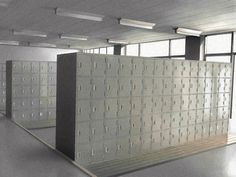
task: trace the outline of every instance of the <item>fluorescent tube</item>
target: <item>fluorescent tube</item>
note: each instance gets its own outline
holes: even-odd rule
[[[133,27],[142,28],[149,29],[153,29],[153,28],[155,25],[155,23],[151,23],[142,21],[127,19],[121,18],[122,19],[118,19],[118,23],[121,25],[129,26]]]
[[[199,37],[201,35],[202,31],[190,29],[184,28],[177,28],[176,31],[177,34],[180,34],[190,36],[195,36]]]

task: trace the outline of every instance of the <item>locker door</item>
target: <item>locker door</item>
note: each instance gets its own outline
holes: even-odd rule
[[[118,127],[117,120],[115,119],[110,119],[112,120],[107,119],[105,120],[104,121],[104,126],[105,130],[104,137],[105,140],[111,140],[109,139],[113,140],[112,139],[114,140],[115,139],[117,135]]]
[[[231,79],[225,79],[225,87],[224,92],[226,93],[231,91]]]
[[[91,103],[91,119],[95,120],[98,119],[103,119],[105,115],[104,116],[105,110],[104,104],[105,106],[104,100],[92,100]]]
[[[163,94],[166,95],[171,95],[172,93],[172,78],[165,78],[164,81],[164,87]]]
[[[78,146],[76,152],[76,161],[80,162],[78,163],[81,164],[89,164],[91,161],[91,146],[88,144],[78,144]]]
[[[159,114],[154,114],[152,120],[152,131],[160,131],[161,130],[162,118],[161,113],[157,113]]]
[[[183,77],[190,77],[190,61],[186,60],[183,62]]]
[[[154,73],[154,60],[152,59],[146,59],[145,57],[144,62],[144,70],[143,75],[147,77],[153,77]]]
[[[48,99],[46,98],[40,98],[39,103],[40,109],[46,109],[48,105]]]
[[[105,57],[103,56],[99,56],[99,58],[96,54],[96,56],[93,56],[92,59],[92,75],[95,76],[103,76],[105,75],[106,67]]]
[[[31,78],[29,74],[23,74],[22,77],[22,84],[27,85],[31,85]]]
[[[196,127],[195,139],[198,140],[202,138],[202,125],[201,124],[197,124]]]
[[[39,119],[42,120],[47,120],[48,118],[47,109],[40,109],[39,114]]]
[[[205,78],[198,78],[198,93],[204,93],[205,91]]]
[[[218,107],[218,94],[215,94],[215,93],[211,95],[211,107],[215,108]]]
[[[215,78],[220,77],[220,64],[218,63],[213,63],[213,77],[217,77]]]
[[[219,92],[222,93],[224,92],[225,88],[225,79],[223,78],[221,78],[217,81],[219,81]]]
[[[219,93],[218,96],[218,105],[219,107],[223,107],[224,105],[224,97],[225,99],[224,93]]]
[[[48,109],[47,113],[48,111],[48,116],[47,114],[49,120],[50,119],[56,119],[56,109],[55,108],[53,109]]]
[[[181,105],[181,95],[174,95],[173,97],[172,110],[173,112],[178,111],[180,111]]]
[[[174,66],[173,71],[173,77],[182,77],[183,65],[182,64],[183,62],[179,60],[175,60],[177,61],[173,61],[173,68]]]
[[[118,80],[114,78],[107,78],[106,81],[106,91],[105,93],[106,97],[110,98],[111,97],[117,97],[118,91]]]
[[[205,93],[212,93],[212,87],[213,83],[212,85],[213,82],[211,78],[206,78],[205,81]]]
[[[216,134],[217,126],[217,122],[211,122],[210,125],[210,136],[215,136]]]
[[[32,111],[31,109],[29,115],[30,113],[29,118],[32,122],[33,121],[40,119],[39,118],[39,111],[36,109],[32,109]]]
[[[91,113],[90,105],[90,101],[88,100],[81,100],[77,102],[77,115],[79,123],[81,121],[86,121],[90,120],[90,111]]]
[[[201,109],[204,108],[204,104],[205,98],[204,94],[198,94],[197,97],[197,109]]]
[[[119,76],[131,76],[132,66],[132,59],[129,57],[120,57],[119,60]]]
[[[204,109],[204,116],[203,121],[205,122],[209,122],[211,117],[211,109]]]
[[[22,74],[16,74],[18,75],[14,74],[12,77],[12,84],[15,85],[21,85],[22,83]]]
[[[134,116],[136,117],[131,117],[131,124],[130,122],[131,127],[130,132],[132,136],[135,135],[139,135],[141,131],[141,118],[138,116]]]
[[[104,144],[104,152],[105,150],[104,155],[104,160],[112,160],[116,158],[117,145],[116,142],[117,144],[116,140],[107,140],[109,141],[105,141]]]
[[[56,74],[57,70],[57,63],[55,62],[49,62],[48,65],[48,73]]]
[[[140,153],[141,147],[141,137],[139,136],[131,136],[130,141],[130,154],[133,155]]]
[[[170,129],[168,129],[161,132],[161,147],[164,148],[171,146],[170,145]]]
[[[30,95],[33,97],[39,97],[40,93],[39,94],[40,91],[38,86],[33,86],[31,87],[31,91]]]
[[[165,60],[164,63],[164,77],[172,77],[172,61],[170,60]]]
[[[231,96],[230,95],[232,94],[228,93],[225,93],[224,96],[224,105],[225,107],[229,107],[231,102],[231,98],[230,100]]]
[[[91,158],[91,162],[93,163],[100,162],[104,160],[104,147],[102,142],[95,142],[93,143],[92,143]]]
[[[198,79],[196,78],[192,78],[191,77],[190,82],[189,88],[190,94],[194,94],[198,93]]]
[[[139,78],[133,78],[132,81],[132,96],[141,96],[142,92],[142,80]]]
[[[198,70],[199,68],[198,73],[198,77],[203,77],[203,79],[206,75],[206,66],[205,62],[199,62],[198,67],[199,65]]]
[[[30,103],[31,108],[35,109],[34,108],[36,109],[39,108],[39,99],[37,98],[31,98]],[[53,106],[54,107],[56,107],[56,100]],[[54,101],[53,99],[52,101]]]
[[[48,62],[40,62],[39,65],[40,69],[39,67],[40,70],[40,73],[48,73]]]
[[[164,69],[163,71],[164,65],[164,60],[155,59],[154,62],[155,62],[155,66],[154,73],[155,77],[163,77],[164,73]]]
[[[48,96],[52,97],[56,97],[56,86],[48,86]]]
[[[187,138],[188,132],[187,127],[181,127],[180,130],[180,136],[179,141],[180,139],[180,144],[183,144],[187,142]]]
[[[153,80],[150,76],[150,78],[144,78],[143,81],[143,95],[146,96],[152,96],[153,94]]]
[[[198,62],[194,61],[191,61],[191,71],[190,69],[191,72],[190,73],[191,77],[198,77]]]
[[[117,117],[118,107],[118,100],[116,99],[106,99],[105,102],[105,117],[108,118]]]
[[[143,97],[143,102],[142,106],[143,110],[143,114],[148,115],[152,113],[153,107],[153,102],[152,97]]]
[[[224,121],[221,120],[217,121],[216,134],[217,135],[222,135],[223,127],[223,122]]]
[[[189,90],[190,86],[190,82],[189,78],[183,78],[182,81],[182,94],[189,94],[190,88]]]
[[[232,64],[226,64],[225,67],[225,77],[231,77],[232,75]]]
[[[134,115],[141,115],[141,108],[142,110],[141,103],[141,97],[132,97],[131,103],[132,105],[131,110],[131,114]]]
[[[220,77],[223,77],[221,78],[226,77],[226,66],[228,65],[221,63],[220,64]]]
[[[91,88],[92,88],[90,79],[81,77],[77,77],[77,92],[76,94],[78,99],[86,98],[90,98]]]
[[[171,114],[169,113],[163,113],[162,118],[162,124],[161,128],[162,126],[162,130],[170,129],[171,127]]]
[[[188,129],[188,142],[193,142],[195,138],[195,125],[191,125],[193,126],[189,126]]]
[[[118,57],[114,56],[107,56],[106,61],[107,67],[106,71],[106,75],[109,77],[113,76],[113,77],[118,75],[118,71],[119,67]]]
[[[197,103],[197,95],[195,94],[191,95],[189,95],[189,110],[193,110],[196,109]]]
[[[120,78],[118,82],[119,82],[119,90],[118,92],[120,97],[126,97],[130,96],[131,92],[131,80],[127,78]]]
[[[142,123],[141,132],[146,133],[150,133],[152,130],[152,115],[143,115],[141,121]]]
[[[180,78],[173,78],[173,93],[174,95],[178,95],[182,93],[182,79]]]
[[[91,94],[93,98],[103,98],[105,95],[105,80],[102,78],[95,78],[93,79],[92,80],[92,89]]]
[[[176,129],[171,129],[171,146],[175,146],[179,145],[179,132],[180,132],[179,128],[174,128]]]
[[[130,145],[129,138],[127,138],[121,137],[123,138],[118,138],[117,141],[117,150],[116,154],[117,152],[117,157],[122,158],[127,157],[129,154],[129,149]]]
[[[181,112],[181,117],[180,126],[183,127],[187,126],[189,117],[188,112],[189,111],[183,111],[185,112]]]
[[[209,123],[205,123],[207,124],[203,124],[203,131],[202,129],[203,138],[208,138],[209,137],[209,133],[210,129],[209,131],[210,127]]]
[[[118,102],[118,116],[121,117],[129,117],[130,115],[131,107],[131,103],[130,99],[124,98],[123,99],[119,99]]]
[[[210,116],[211,120],[212,121],[216,121],[217,120],[217,116],[218,112],[216,111],[219,109],[215,108],[212,108],[211,111],[211,118]]]
[[[128,137],[130,132],[130,118],[125,118],[123,119],[118,119],[118,136],[121,137]]]
[[[12,72],[15,73],[22,73],[22,66],[21,62],[14,61],[13,63],[12,61]]]
[[[30,73],[31,71],[31,62],[22,62],[22,69],[23,73]]]
[[[162,97],[161,96],[159,97],[153,97],[153,113],[158,113],[162,111],[163,101]]]
[[[56,75],[54,74],[48,74],[48,85],[56,85]]]
[[[182,95],[181,99],[182,97],[181,104],[181,110],[183,111],[184,110],[188,110],[189,108],[188,109],[189,103],[189,95]]]
[[[205,99],[204,104],[204,108],[210,108],[211,107],[211,103],[212,97],[211,99],[211,94],[205,94],[204,101]]]
[[[158,132],[153,132],[152,135],[152,146],[151,144],[152,148],[152,151],[156,151],[160,149],[161,149],[161,132],[157,131]]]
[[[154,81],[154,92],[153,90],[154,95],[162,95],[164,88],[164,79],[162,78],[155,78]]]
[[[206,77],[213,77],[213,63],[206,63]]]
[[[181,113],[179,112],[173,112],[171,116],[171,128],[179,128],[180,126],[181,117]]]
[[[221,133],[225,134],[228,133],[229,120],[228,122],[228,120],[224,120],[223,123],[223,132]]]
[[[92,63],[91,59],[91,55],[82,55],[84,56],[77,55],[77,75],[80,76],[89,76],[91,75]]]
[[[34,73],[39,73],[39,62],[31,62],[31,72]]]
[[[189,111],[189,116],[188,125],[195,125],[196,121],[196,110],[191,110],[193,111]]]
[[[172,97],[170,96],[163,96],[163,102],[162,100],[163,104],[163,112],[170,112],[171,111],[172,103]]]
[[[132,75],[135,77],[141,77],[143,74],[143,70],[144,66],[143,65],[143,59],[136,58],[134,59],[133,60]]]
[[[146,134],[144,134],[141,136],[141,140],[142,146],[141,144],[142,152],[146,153],[144,152],[150,152],[151,148],[152,134],[150,133]]]
[[[104,127],[103,123],[104,124],[103,120],[96,120],[98,121],[93,121],[90,123],[91,129],[90,134],[91,140],[92,142],[96,142],[100,141],[100,143],[103,139]]]
[[[37,85],[38,87],[39,83],[39,75],[37,74],[32,74],[31,77],[31,84],[33,85]]]

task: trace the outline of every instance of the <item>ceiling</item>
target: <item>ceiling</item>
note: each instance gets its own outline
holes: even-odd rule
[[[39,42],[63,45],[72,45],[77,46],[82,49],[101,47],[108,46],[106,39],[110,38],[120,40],[125,40],[131,43],[154,41],[182,37],[179,35],[175,34],[173,28],[178,27],[183,27],[201,30],[206,34],[232,30],[236,29],[236,0],[0,0],[0,40],[18,40],[24,42]],[[53,9],[57,7],[71,10],[75,10],[103,15],[106,16],[102,22],[90,21],[67,17],[56,16]],[[124,26],[119,25],[117,21],[120,17],[156,23],[154,30],[147,30]],[[13,36],[10,32],[11,29],[22,30],[32,30],[44,32],[48,34],[47,38],[19,36]],[[75,34],[89,36],[88,41],[75,41],[58,39],[58,33]]]

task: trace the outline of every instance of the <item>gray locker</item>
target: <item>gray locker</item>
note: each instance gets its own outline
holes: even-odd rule
[[[106,97],[110,98],[111,97],[117,97],[119,85],[118,87],[118,80],[115,78],[107,78],[105,82],[106,82],[106,91],[105,93]]]
[[[199,62],[198,65],[198,77],[205,77],[206,75],[206,66],[205,62]]]
[[[56,74],[57,71],[56,64],[55,62],[49,62],[48,65],[48,73]]]
[[[182,81],[182,94],[189,94],[190,88],[189,90],[190,86],[190,79],[188,78],[183,78]]]
[[[161,113],[156,113],[158,114],[153,114],[152,121],[152,131],[160,131],[161,130],[162,118]]]
[[[39,106],[39,98],[33,98],[28,101],[30,101],[30,105],[32,109],[33,108],[37,109]],[[53,98],[50,99],[49,97],[50,102],[49,100],[50,105],[48,106],[55,108],[56,106],[56,98],[51,99]]]
[[[179,145],[179,135],[180,131],[179,128],[178,128],[173,129],[172,127],[171,132],[171,146],[175,146]]]
[[[163,130],[161,133],[161,147],[164,148],[171,146],[170,145],[170,129],[166,129],[168,130]]]
[[[148,75],[148,77],[152,76],[153,78],[154,68],[155,64],[154,66],[154,60],[153,59],[149,59],[149,60],[144,59],[143,61],[144,61],[143,65],[144,63],[144,70],[143,75],[147,77]]]
[[[139,78],[133,78],[131,84],[132,82],[132,96],[141,96],[142,95],[142,91],[143,87],[142,84],[142,80]]]
[[[197,109],[201,109],[204,108],[205,96],[204,94],[198,94],[197,97]]]
[[[205,91],[205,78],[198,78],[198,93],[204,93]]]
[[[103,142],[94,142],[93,144],[92,142],[91,148],[92,146],[91,155],[91,162],[94,163],[100,162],[104,160],[104,149]]]
[[[96,79],[92,79],[92,87],[91,92],[92,98],[103,98],[105,95],[105,82],[104,78],[94,78]]]
[[[118,130],[118,124],[116,119],[106,119],[104,122],[104,130],[105,128],[104,135],[104,139],[108,140],[112,139],[111,140],[116,138]]]
[[[141,139],[141,144],[142,142],[141,147],[143,153],[147,153],[150,152],[151,149],[152,135],[151,133],[146,133],[148,134],[142,134]]]
[[[188,112],[189,111],[183,111],[185,112],[181,112],[181,117],[180,124],[181,128],[187,126],[189,117]]]
[[[214,93],[212,94],[211,95],[211,107],[215,108],[218,107],[218,94]]]
[[[123,138],[118,138],[117,141],[117,150],[116,154],[117,152],[117,157],[122,158],[127,158],[127,157],[129,154],[130,142],[128,137],[121,137]]]
[[[105,162],[107,160],[114,160],[112,159],[116,158],[116,154],[117,148],[116,140],[106,140],[108,141],[104,141],[104,152],[105,150],[104,154],[104,158]]]
[[[209,131],[210,127],[209,123],[204,123],[206,124],[203,124],[202,134],[203,138],[208,138],[209,137],[209,133],[210,129]]]
[[[163,77],[164,75],[164,60],[157,59],[153,60],[155,61],[155,65],[154,74],[155,77]]]
[[[48,116],[47,109],[40,109],[39,114],[39,119],[42,120],[47,120],[48,118]]]
[[[130,119],[128,118],[124,118],[122,119],[118,119],[118,136],[121,137],[125,137],[129,135],[130,133]]]
[[[162,105],[163,101],[163,97],[161,96],[158,97],[158,96],[154,97],[153,98],[153,113],[158,113],[162,111],[162,109],[163,103]]]
[[[229,133],[228,132],[229,120],[224,120],[223,123],[223,129],[222,133],[225,134]]]
[[[211,99],[211,94],[205,94],[204,99],[205,100],[204,103],[204,108],[210,108],[211,107],[211,103],[212,97]]]
[[[88,100],[81,100],[77,102],[77,115],[79,123],[81,121],[89,121],[90,119],[90,114],[88,113],[92,112],[90,110],[90,101]]]
[[[48,95],[48,87],[46,86],[40,86],[40,97],[47,97]]]
[[[143,133],[150,133],[152,130],[152,115],[150,114],[146,115],[143,115],[141,120],[142,124],[141,131]]]
[[[189,114],[188,125],[195,125],[196,123],[196,110],[193,110],[189,111],[189,112],[188,116]]]
[[[225,77],[232,77],[232,64],[226,64],[225,67]]]
[[[105,74],[106,68],[106,64],[105,57],[103,56],[95,56],[97,57],[93,57],[92,60],[92,75],[95,77],[100,76],[104,76]]]
[[[48,73],[48,62],[40,62],[39,65],[40,73]]]
[[[206,77],[213,77],[213,63],[206,63]]]
[[[204,109],[204,116],[203,121],[205,122],[209,122],[211,118],[211,109]]]
[[[91,91],[92,89],[92,85],[90,79],[83,77],[78,77],[77,80],[77,98],[81,99],[82,98],[90,98]]]
[[[189,110],[195,110],[197,107],[197,95],[195,94],[190,94],[189,97]]]
[[[130,154],[132,155],[136,155],[136,154],[140,153],[141,147],[141,137],[139,136],[131,136],[130,141]]]
[[[116,117],[118,113],[118,101],[115,97],[114,99],[106,99],[105,102],[105,117],[108,118]]]
[[[39,62],[31,62],[31,72],[33,73],[37,73],[38,75],[39,71]],[[56,64],[55,63],[55,65],[56,65]]]
[[[192,78],[190,79],[189,90],[190,94],[194,94],[198,93],[198,79],[196,78]]]
[[[218,96],[218,105],[219,107],[223,107],[224,106],[225,94],[223,93],[219,93]]]
[[[156,95],[162,95],[164,88],[164,79],[162,78],[155,78],[154,81],[154,87],[153,94]]]
[[[187,142],[187,140],[188,132],[187,127],[181,127],[180,130],[180,139],[179,137],[180,144],[183,144]]]
[[[32,74],[31,77],[31,84],[33,85],[37,85],[38,87],[39,83],[39,75],[37,74]]]
[[[131,79],[125,78],[120,78],[118,82],[119,84],[119,89],[118,94],[119,92],[119,97],[126,97],[130,96],[131,90]]]
[[[91,103],[91,119],[93,120],[100,119],[104,119],[105,105],[105,101],[100,99],[98,100],[92,100]],[[87,109],[89,110],[89,106]]]
[[[48,77],[48,85],[56,85],[56,75],[54,74],[49,74]]]
[[[181,110],[183,110],[184,111],[189,109],[189,95],[182,95],[181,100],[182,98],[181,103]]]
[[[171,122],[171,114],[169,113],[163,113],[162,118],[162,125],[161,126],[162,130],[165,130],[170,128]]]
[[[217,121],[216,134],[217,135],[222,135],[223,129],[223,122],[224,121],[221,120]]]
[[[172,77],[172,61],[170,60],[164,60],[164,77]]]
[[[220,77],[220,64],[218,63],[214,63],[213,66],[213,77]]]
[[[202,127],[203,129],[202,124],[198,124],[196,125],[195,134],[195,140],[199,140],[202,139]]]
[[[193,142],[195,139],[195,125],[190,125],[192,126],[188,126],[188,142]]]
[[[22,62],[22,72],[25,73],[30,73],[31,71],[31,63],[29,62]]]
[[[49,120],[52,119],[50,120],[55,120],[56,118],[56,109],[54,108],[55,109],[50,109],[49,107],[48,111],[48,115],[47,116]]]
[[[225,84],[224,91],[225,93],[230,92],[231,88],[231,79],[225,79]]]
[[[215,136],[216,134],[217,126],[217,122],[214,122],[214,121],[210,123],[210,136]]]
[[[143,98],[142,102],[143,100],[142,106],[143,110],[143,114],[146,114],[147,115],[152,113],[153,107],[153,101],[152,97],[143,97]]]
[[[143,70],[144,68],[143,63],[143,59],[140,59],[136,58],[134,59],[133,60],[132,75],[135,77],[141,77],[143,74]]]
[[[12,64],[12,72],[15,73],[22,73],[22,66],[21,62],[17,61],[14,61]]]
[[[212,78],[206,78],[205,81],[205,93],[212,93],[212,82],[213,84]]]
[[[133,135],[139,135],[141,131],[141,118],[138,116],[134,116],[136,117],[131,117],[131,121],[130,126],[131,124],[130,134]]]
[[[180,78],[173,78],[173,93],[174,95],[178,95],[182,93],[182,79]]]
[[[106,71],[106,75],[109,77],[113,77],[118,75],[119,65],[118,57],[114,56],[106,56],[106,65],[107,63]]]
[[[87,164],[91,162],[91,148],[90,144],[78,144],[77,150],[75,151],[77,151],[76,156],[76,160],[81,162],[82,163]]]
[[[141,97],[132,97],[131,104],[132,105],[131,108],[131,114],[134,115],[141,115],[141,107],[142,109],[141,105],[142,105],[141,101]]]
[[[152,150],[152,151],[156,151],[160,149],[161,149],[161,132],[157,131],[156,131],[152,133],[152,146],[151,144],[152,148],[151,146]]]
[[[190,77],[190,61],[186,60],[183,62],[183,72],[182,70],[183,74],[183,77]]]
[[[217,120],[218,110],[217,108],[211,108],[211,113],[210,117],[211,121],[213,121]]]
[[[198,77],[198,65],[196,61],[191,61],[191,69],[190,72],[191,70],[190,75],[193,79],[193,77]]]
[[[182,118],[181,115],[181,113],[179,112],[173,112],[171,116],[171,128],[174,129],[172,128],[176,128],[180,127],[180,123]]]
[[[119,58],[119,76],[131,76],[132,66],[132,59],[129,57],[121,57],[123,58]]]
[[[124,99],[119,99],[118,102],[118,117],[126,117],[130,116],[131,107],[131,103],[130,99],[126,98],[122,98]]]
[[[100,142],[98,141],[102,142],[103,138],[104,128],[104,121],[102,120],[98,120],[96,121],[92,121],[90,124],[91,129],[89,130],[91,130],[90,133],[90,137],[92,142]]]
[[[40,110],[41,108],[46,109],[48,105],[48,99],[46,98],[40,98],[39,100],[39,104]]]
[[[173,61],[173,77],[182,77],[182,76],[183,72],[182,74],[183,68],[183,62],[179,60],[175,60],[177,61]]]
[[[173,112],[178,111],[180,111],[181,107],[181,102],[182,98],[181,100],[181,95],[174,95],[173,97],[172,106],[172,110]]]
[[[153,78],[144,78],[143,81],[143,95],[146,96],[152,96],[153,94]]]
[[[91,55],[86,55],[88,56],[79,57],[78,55],[77,66],[77,75],[80,76],[90,76],[91,74],[92,63],[91,59]]]
[[[172,97],[170,96],[163,96],[162,100],[163,99],[162,103],[163,105],[163,112],[170,112],[172,107]]]
[[[172,78],[165,78],[164,81],[163,95],[171,95],[172,93]]]

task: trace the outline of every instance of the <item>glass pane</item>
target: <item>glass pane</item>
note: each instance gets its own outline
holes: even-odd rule
[[[178,60],[185,60],[185,57],[171,57],[171,59]]]
[[[236,32],[234,32],[234,47],[233,51],[236,52]]]
[[[217,35],[207,36],[206,39],[206,54],[219,53],[227,53],[231,52],[231,34],[220,34],[222,35]]]
[[[139,50],[138,52],[139,48],[138,44],[133,44],[131,45],[127,45],[126,48],[126,55],[129,56],[138,56],[139,52]]]
[[[151,57],[164,56],[168,56],[169,54],[169,41],[160,41],[156,42],[144,43],[140,44],[140,56],[147,57]]]
[[[185,55],[185,41],[187,40],[183,39],[177,39],[175,40],[171,40],[171,55]]]
[[[106,48],[100,48],[100,54],[106,54]]]
[[[94,49],[94,54],[99,54],[99,49]]]
[[[124,46],[122,47],[121,48],[121,55],[125,55],[125,46]]]
[[[230,56],[208,56],[207,58],[206,56],[206,61],[211,62],[219,62],[230,63]]]
[[[107,54],[113,55],[114,53],[114,47],[107,47]]]

